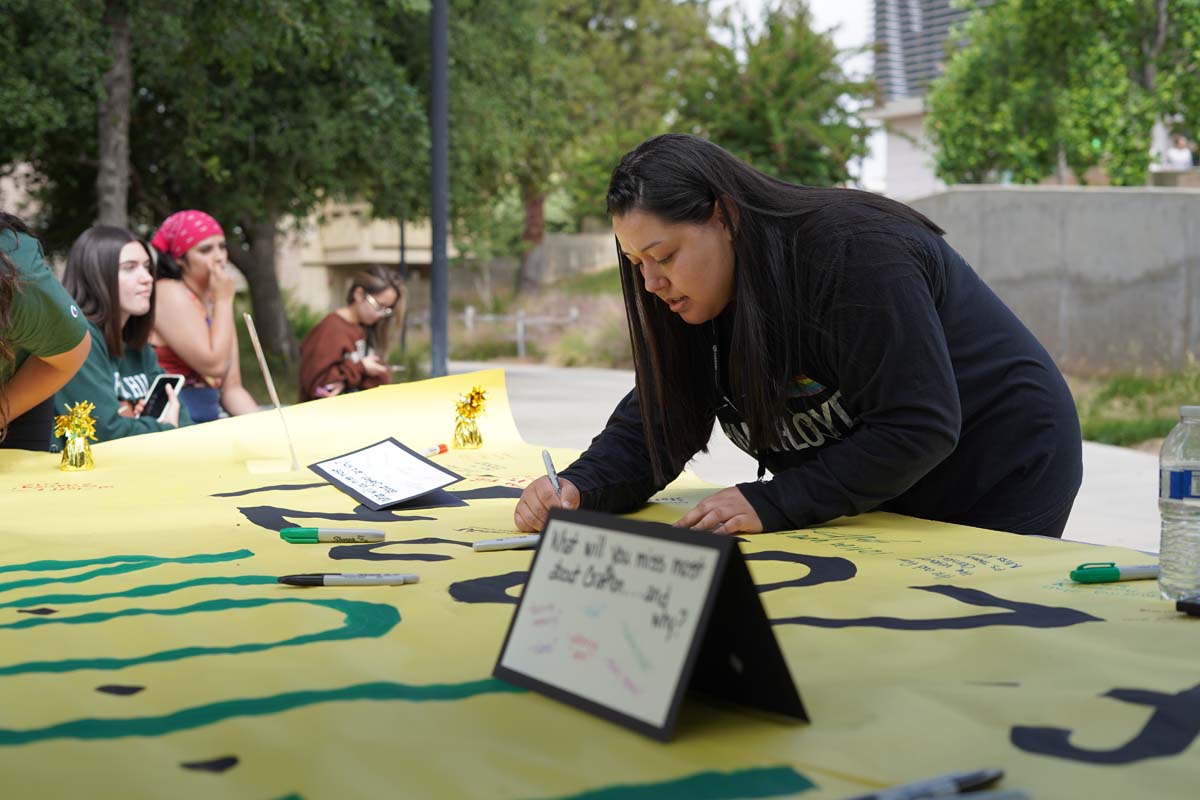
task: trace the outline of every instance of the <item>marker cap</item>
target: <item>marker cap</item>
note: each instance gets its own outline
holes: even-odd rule
[[[1120,580],[1120,571],[1114,562],[1088,562],[1081,565],[1070,572],[1070,579],[1075,582],[1086,583],[1114,582]]]
[[[310,528],[292,527],[279,530],[280,538],[290,543],[317,543],[319,532],[317,528]]]

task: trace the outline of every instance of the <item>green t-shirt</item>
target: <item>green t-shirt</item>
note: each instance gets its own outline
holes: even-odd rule
[[[145,417],[134,418],[120,416],[118,412],[122,400],[135,404],[146,395],[155,376],[164,372],[157,360],[153,347],[148,344],[138,349],[126,347],[121,358],[115,359],[109,354],[103,333],[97,324],[89,320],[87,324],[92,338],[92,346],[87,360],[73,378],[55,396],[56,413],[65,413],[65,408],[81,401],[91,401],[95,406],[96,434],[98,443],[134,435],[172,429],[170,425]],[[179,418],[180,426],[192,424],[185,408],[181,406]]]
[[[87,333],[87,324],[77,305],[45,263],[40,243],[28,236],[5,229],[0,235],[0,246],[16,266],[19,283],[9,318],[9,326],[0,332],[0,337],[7,341],[14,353],[14,362],[0,365],[0,380],[6,381],[29,356],[55,356],[74,349]]]

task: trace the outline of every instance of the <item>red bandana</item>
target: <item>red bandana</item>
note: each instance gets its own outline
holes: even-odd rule
[[[196,210],[185,210],[170,215],[162,224],[151,240],[151,244],[161,251],[169,253],[175,260],[180,258],[199,242],[211,236],[223,234],[223,230],[213,217],[204,212]]]

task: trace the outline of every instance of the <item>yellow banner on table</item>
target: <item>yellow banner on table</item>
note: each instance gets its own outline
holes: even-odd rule
[[[1025,788],[1038,798],[1191,797],[1200,771],[1200,621],[1176,614],[1150,581],[1084,586],[1070,583],[1067,572],[1083,561],[1144,562],[1141,554],[872,514],[806,531],[745,537],[742,548],[812,722],[795,726],[693,701],[684,710],[675,741],[665,745],[490,677],[531,560],[531,551],[472,552],[471,542],[514,532],[511,511],[523,485],[543,473],[539,448],[522,443],[509,413],[501,371],[492,371],[382,388],[288,408],[286,413],[302,464],[345,453],[392,436],[416,450],[451,440],[455,399],[478,384],[488,391],[488,411],[479,421],[484,447],[435,457],[465,479],[424,501],[374,513],[306,470],[292,472],[278,414],[267,412],[94,446],[95,471],[62,474],[56,455],[0,451],[0,777],[8,797],[326,797],[633,798],[837,797],[951,771],[1001,767],[1005,786]],[[417,585],[297,589],[276,584],[278,575],[313,572],[414,572]],[[276,531],[289,526],[382,528],[387,542],[350,545],[290,545]],[[635,516],[670,523],[713,489],[687,474]],[[563,466],[575,453],[554,453]]]

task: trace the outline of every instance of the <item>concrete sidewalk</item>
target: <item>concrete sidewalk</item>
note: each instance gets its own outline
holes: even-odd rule
[[[520,433],[528,443],[584,450],[601,429],[619,400],[634,386],[633,371],[586,368],[557,368],[540,365],[502,364],[487,362],[452,362],[449,369],[455,373],[503,367],[512,411]],[[1084,442],[1084,480],[1063,538],[1098,544],[1115,545],[1151,552],[1158,551],[1159,521],[1157,506],[1158,474],[1157,456],[1129,449]],[[754,479],[756,463],[717,431],[710,443],[710,452],[692,461],[688,467],[704,480],[723,486]]]

